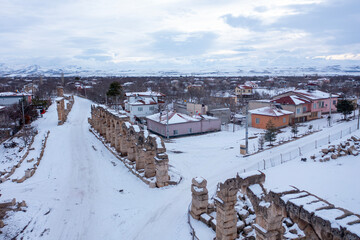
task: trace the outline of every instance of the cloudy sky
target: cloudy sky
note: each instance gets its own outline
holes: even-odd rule
[[[167,69],[179,70],[190,67],[195,69],[210,68],[269,67],[350,64],[360,64],[360,0],[354,0],[216,0],[100,0],[0,0],[0,63],[23,64],[38,64],[42,66],[63,66],[68,65],[91,66],[99,68],[110,66],[149,68],[158,70]]]

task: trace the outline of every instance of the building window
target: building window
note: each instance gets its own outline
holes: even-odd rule
[[[143,107],[138,107],[138,111],[143,111]]]
[[[286,117],[283,118],[283,123],[286,123]]]
[[[302,109],[298,108],[296,110],[297,114],[300,114],[301,110]]]
[[[313,104],[313,109],[316,109],[316,103]]]
[[[178,135],[178,130],[173,130],[173,135]]]
[[[336,105],[336,100],[333,100],[333,105]]]
[[[192,133],[192,128],[189,128],[189,133]]]
[[[260,123],[260,119],[258,118],[254,119],[256,120],[256,124],[259,124]]]
[[[149,109],[151,111],[155,110],[154,109],[154,106],[150,106]]]
[[[303,108],[303,112],[304,114],[307,110],[306,106],[304,107]]]

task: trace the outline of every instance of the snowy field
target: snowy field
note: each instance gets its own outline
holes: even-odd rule
[[[329,128],[325,118],[308,123],[321,131],[297,140],[245,158],[239,154],[239,145],[244,143],[245,130],[241,129],[234,132],[227,131],[169,140],[166,145],[171,165],[182,175],[183,179],[179,185],[158,189],[151,189],[132,174],[102,144],[89,130],[87,119],[90,115],[90,101],[76,97],[75,103],[66,123],[61,126],[57,126],[56,104],[51,105],[44,118],[38,120],[39,137],[34,141],[41,141],[45,132],[50,131],[44,156],[34,176],[20,184],[8,181],[0,185],[3,200],[15,197],[19,201],[25,200],[28,206],[27,211],[14,213],[6,220],[2,238],[9,239],[15,237],[29,239],[191,239],[190,229],[187,223],[187,210],[191,200],[190,186],[192,177],[201,176],[208,180],[209,196],[214,194],[217,183],[235,176],[238,171],[272,155],[298,148],[298,146],[326,137],[329,133],[347,129],[355,124],[355,121],[338,123],[334,122],[333,127]],[[269,187],[281,186],[291,184],[315,194],[341,207],[360,213],[359,191],[354,183],[360,168],[359,159],[351,156],[324,163],[301,162],[299,158],[287,163],[266,170]],[[214,232],[203,225],[194,222],[203,240],[214,237]],[[264,130],[250,128],[250,136],[255,136]],[[250,140],[250,147],[258,142],[256,138]],[[313,154],[314,150],[310,150],[302,154]],[[288,127],[282,134],[290,134]],[[307,131],[308,127],[304,125],[302,131]],[[354,133],[360,137],[360,132]]]

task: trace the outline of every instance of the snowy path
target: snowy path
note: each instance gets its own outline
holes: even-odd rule
[[[14,237],[16,231],[28,224],[24,232],[19,235],[27,239],[77,239],[186,239],[190,237],[186,220],[186,209],[190,200],[189,187],[183,184],[165,189],[151,189],[127,170],[88,130],[87,118],[90,110],[90,102],[77,97],[75,103],[66,123],[62,126],[56,126],[56,110],[53,104],[47,114],[48,123],[41,125],[42,131],[51,131],[44,157],[35,175],[21,184],[8,182],[0,186],[4,198],[16,197],[18,201],[25,199],[29,207],[26,213],[18,213],[11,217],[4,230],[5,238]],[[178,197],[184,195],[189,197]]]

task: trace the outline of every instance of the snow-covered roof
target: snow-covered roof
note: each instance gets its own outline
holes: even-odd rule
[[[149,91],[145,92],[129,92],[125,93],[126,98],[127,97],[138,96],[142,96],[155,97],[153,96],[160,97],[165,96],[165,95],[159,92],[156,92]]]
[[[224,98],[232,98],[237,96],[235,95],[225,91],[220,91],[222,92],[218,92],[213,95],[213,97]]]
[[[31,94],[23,92],[22,93],[8,92],[0,92],[0,97],[4,97],[19,96],[30,96]]]
[[[272,107],[265,107],[256,109],[248,111],[253,114],[263,115],[270,116],[274,116],[276,117],[286,115],[293,114],[293,112],[276,108]]]
[[[307,91],[309,90],[294,90],[294,93],[302,95],[312,100],[322,99],[329,98],[330,98],[330,94],[319,90]],[[332,94],[332,97],[338,97],[338,95]]]
[[[166,124],[168,118],[168,124],[176,124],[190,122],[195,122],[200,121],[200,119],[192,117],[188,115],[171,111],[168,114],[164,113],[159,113],[145,117],[148,119],[164,124]]]
[[[238,85],[238,88],[243,89],[252,89],[253,87],[252,86],[244,85]]]
[[[296,95],[293,95],[289,96],[284,96],[280,98],[274,100],[272,101],[281,104],[299,105],[304,104],[311,103],[310,101],[306,99]]]
[[[143,98],[145,99],[134,101],[136,102],[130,102],[127,104],[132,105],[155,105],[158,103],[155,100],[147,98]]]
[[[5,106],[0,106],[0,110],[2,110],[6,108]]]
[[[219,118],[207,115],[195,115],[192,117],[198,119],[212,120],[216,120]]]

